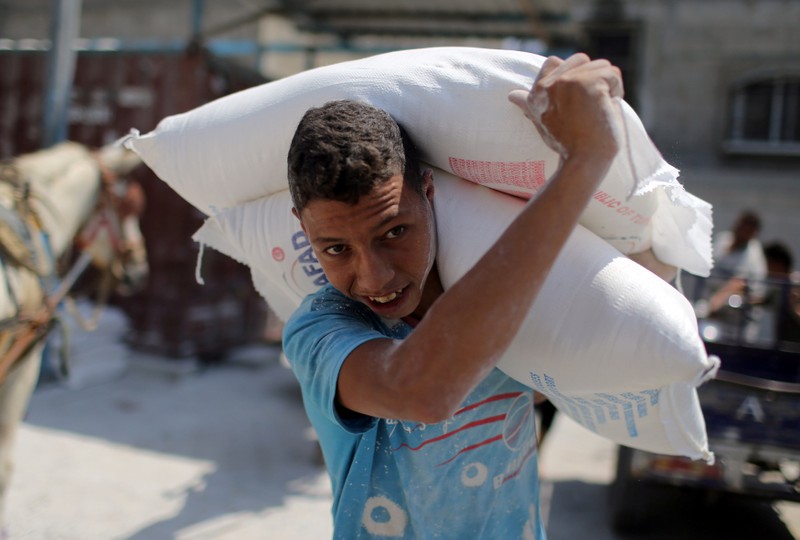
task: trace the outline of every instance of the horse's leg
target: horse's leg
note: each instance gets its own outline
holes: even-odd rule
[[[13,466],[12,460],[15,435],[27,409],[30,398],[35,388],[39,373],[44,342],[40,342],[27,355],[16,363],[8,373],[6,379],[0,386],[0,526],[4,522],[3,515],[7,490]]]

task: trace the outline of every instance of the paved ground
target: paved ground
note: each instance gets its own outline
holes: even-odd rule
[[[12,539],[50,540],[135,539],[188,539],[325,538],[330,536],[329,510],[330,492],[291,372],[278,362],[279,350],[265,346],[240,349],[222,366],[200,370],[195,363],[132,353],[117,341],[125,321],[112,311],[104,316],[102,329],[92,334],[73,332],[73,373],[66,384],[47,384],[37,389],[16,446],[17,465],[6,512]]]
[[[66,384],[46,384],[37,391],[16,447],[18,462],[7,510],[11,539],[41,540],[280,539],[312,540],[330,538],[330,491],[292,374],[278,362],[278,349],[258,345],[237,351],[224,365],[200,370],[194,363],[134,354],[117,342],[125,321],[114,312],[107,314],[99,331],[91,334],[76,332],[73,345],[74,372]],[[614,447],[560,416],[542,450],[542,501],[550,540],[617,540],[609,529],[605,510],[606,487],[613,475]],[[800,539],[800,511],[797,504],[773,506],[722,502],[709,506],[687,496],[671,494],[659,501],[650,532],[634,538],[697,540],[763,539],[780,540]]]

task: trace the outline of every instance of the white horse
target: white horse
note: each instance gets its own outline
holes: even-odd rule
[[[46,334],[52,325],[56,308],[84,269],[92,264],[119,277],[126,273],[142,278],[146,272],[146,258],[138,223],[138,209],[144,200],[121,177],[140,163],[138,157],[123,149],[111,145],[93,153],[78,143],[63,143],[49,149],[21,156],[9,162],[0,162],[0,526],[4,500],[12,465],[12,449],[15,433],[23,417],[38,378]],[[74,245],[78,246],[79,256],[70,271],[61,276],[59,260]]]

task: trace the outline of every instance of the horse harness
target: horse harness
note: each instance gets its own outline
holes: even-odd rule
[[[0,185],[13,193],[12,208],[0,203],[0,268],[6,275],[7,293],[14,303],[16,314],[0,321],[0,384],[15,363],[23,357],[35,345],[46,337],[57,321],[56,310],[79,277],[92,261],[92,256],[85,250],[95,239],[101,230],[105,229],[112,239],[115,257],[121,257],[125,249],[117,219],[110,219],[110,213],[119,211],[125,206],[124,197],[116,192],[117,176],[95,156],[102,178],[102,185],[96,207],[88,223],[82,230],[76,243],[81,253],[77,260],[52,292],[48,292],[57,280],[57,264],[48,242],[47,232],[31,203],[33,194],[30,182],[13,162],[0,162]],[[25,306],[13,290],[7,275],[9,265],[26,270],[36,277],[37,290],[35,296],[37,306]],[[111,286],[105,278],[108,291],[102,291],[103,300],[107,299]],[[62,373],[66,374],[66,359],[62,354]]]

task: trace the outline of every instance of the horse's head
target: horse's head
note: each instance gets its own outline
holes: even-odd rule
[[[91,256],[91,261],[104,277],[104,286],[113,286],[116,293],[129,294],[143,287],[148,274],[148,266],[144,240],[138,223],[145,204],[144,193],[140,184],[128,178],[128,174],[142,162],[132,151],[113,145],[99,149],[94,155],[101,182],[96,206],[76,237],[77,247]]]

